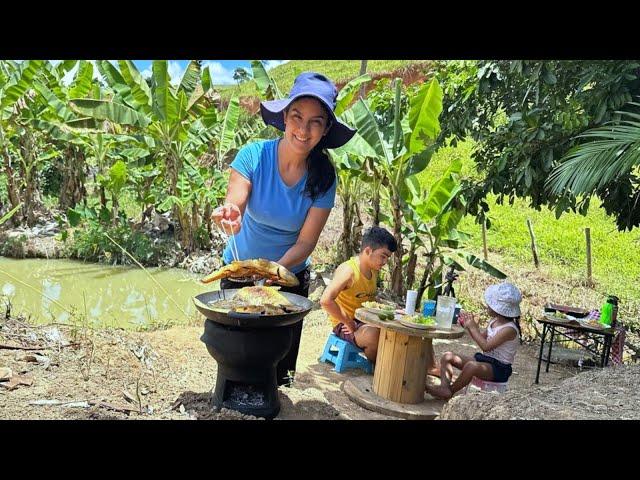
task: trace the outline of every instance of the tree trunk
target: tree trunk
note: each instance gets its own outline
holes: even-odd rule
[[[4,171],[7,178],[7,189],[10,206],[9,211],[20,204],[20,200],[16,183],[15,174],[12,165],[8,150],[5,150],[3,157],[4,157]],[[22,219],[22,212],[18,211],[8,222],[12,225],[16,226],[20,224]]]
[[[178,221],[181,234],[180,235],[180,239],[182,248],[188,256],[193,250],[194,239],[193,230],[193,226],[190,220],[190,217],[188,213],[184,213],[177,208],[176,209],[177,213],[177,217],[173,217]]]
[[[213,237],[212,236],[212,220],[211,222],[212,208],[210,202],[207,201],[205,206],[204,215],[204,219],[206,226],[209,238]]]
[[[362,238],[362,233],[364,225],[362,221],[361,216],[357,202],[354,202],[354,211],[353,222],[351,232],[351,255],[357,254],[360,250]]]
[[[191,221],[195,235],[196,230],[201,226],[201,219],[199,211],[198,205],[195,201],[192,206]],[[210,244],[209,237],[205,237],[204,240],[205,243],[202,245],[196,245],[196,240],[194,236],[192,246],[193,248],[197,247],[210,248]]]
[[[415,279],[415,271],[417,263],[417,259],[416,248],[415,244],[411,244],[407,266],[406,273],[406,284],[408,289],[412,289]]]
[[[392,198],[392,207],[394,234],[397,244],[397,249],[394,253],[394,259],[391,280],[391,288],[394,294],[400,297],[404,296],[405,289],[403,283],[403,275],[402,260],[404,251],[402,243],[401,224],[402,226],[402,215],[399,198],[396,192],[394,192]]]
[[[118,202],[117,195],[116,195],[112,193],[111,198],[112,196],[112,225],[113,227],[117,226],[118,217],[118,213],[119,207]]]
[[[380,198],[379,194],[375,193],[374,193],[372,201],[373,207],[373,225],[375,226],[379,226],[380,220]]]
[[[351,238],[352,230],[352,212],[351,195],[345,195],[342,197],[343,207],[343,221],[342,232],[337,245],[336,254],[336,263],[340,264],[349,259],[350,255]]]
[[[433,254],[426,254],[429,258],[421,279],[420,284],[418,290],[417,304],[421,303],[424,292],[426,289],[427,283],[432,273],[435,260],[436,256]]]
[[[59,164],[62,171],[62,183],[60,191],[60,208],[64,210],[75,207],[77,204],[82,202],[86,198],[85,177],[86,179],[84,156],[83,152],[72,147],[68,147],[66,158]]]
[[[4,162],[4,170],[7,177],[7,189],[10,205],[10,210],[16,207],[20,202],[19,194],[14,175],[14,171],[12,165],[10,153],[6,144],[3,130],[0,127],[0,146],[2,149],[0,153],[3,157]],[[10,224],[15,225],[19,225],[21,217],[21,212],[16,212],[11,219],[9,219]]]
[[[27,184],[25,188],[24,199],[24,208],[26,211],[27,221],[27,225],[31,227],[35,226],[37,218],[36,217],[36,211],[38,204],[36,196],[37,193],[33,178],[27,178]]]
[[[181,237],[182,248],[186,250],[187,254],[193,250],[193,226],[189,215],[182,212],[177,204],[174,204],[172,211],[172,217],[176,220],[181,231]],[[169,194],[178,197],[177,185],[179,173],[181,166],[181,160],[172,152],[168,152],[165,163],[166,167],[166,174],[169,184]]]
[[[22,174],[24,186],[23,203],[23,215],[26,216],[27,225],[32,228],[36,223],[36,210],[40,208],[39,196],[37,194],[37,178],[36,163],[34,159],[34,145],[33,138],[28,132],[20,138],[20,147],[22,159]]]
[[[382,185],[382,183],[377,175],[375,168],[373,166],[373,159],[369,159],[366,161],[370,162],[368,166],[369,173],[373,175],[374,179],[372,186],[372,201],[373,217],[372,221],[374,226],[379,226],[380,218],[380,192]]]

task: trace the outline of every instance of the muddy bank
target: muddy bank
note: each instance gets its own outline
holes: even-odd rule
[[[55,221],[30,228],[24,227],[0,231],[0,255],[10,258],[22,259],[27,258],[57,259],[62,258],[72,258],[66,250],[66,244],[61,238],[61,231]],[[186,256],[172,237],[168,238],[155,238],[167,246],[165,249],[166,253],[160,260],[157,265],[144,265],[174,268],[182,268],[194,273],[209,273],[221,266],[221,254],[224,243],[222,239],[214,236],[212,248],[208,250],[197,250]]]

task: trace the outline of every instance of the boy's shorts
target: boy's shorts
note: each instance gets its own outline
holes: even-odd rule
[[[346,334],[341,331],[343,324],[344,323],[340,323],[333,328],[333,333],[340,338],[351,343],[359,348],[360,348],[356,343],[354,334]],[[354,321],[356,325],[356,330],[358,330],[364,323],[356,319]]]

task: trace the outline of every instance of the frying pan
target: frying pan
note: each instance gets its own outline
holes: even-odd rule
[[[277,315],[267,315],[256,313],[220,312],[214,311],[209,304],[219,300],[231,300],[240,289],[225,289],[221,290],[203,293],[194,297],[194,303],[197,309],[208,319],[221,324],[229,326],[256,328],[268,328],[291,325],[301,320],[311,310],[313,303],[308,299],[299,295],[287,292],[278,292],[287,298],[293,304],[304,309],[298,312],[285,313]]]

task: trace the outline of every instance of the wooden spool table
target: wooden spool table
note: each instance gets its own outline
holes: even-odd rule
[[[458,325],[452,325],[452,329],[419,329],[406,326],[397,321],[383,321],[375,314],[361,307],[355,311],[355,318],[363,322],[380,328],[377,358],[372,383],[369,377],[362,377],[346,382],[343,388],[348,396],[361,406],[384,413],[405,418],[435,418],[444,402],[437,400],[425,401],[425,386],[427,371],[427,363],[433,352],[432,339],[453,339],[462,337],[466,331]],[[369,388],[364,384],[368,382]]]

